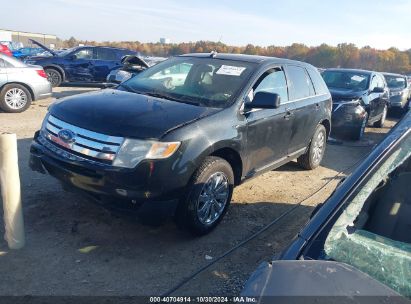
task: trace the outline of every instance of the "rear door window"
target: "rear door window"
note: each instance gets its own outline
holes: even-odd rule
[[[118,59],[116,55],[116,51],[112,49],[106,48],[97,48],[96,51],[96,58],[97,60],[114,61]]]
[[[287,73],[289,85],[290,100],[295,100],[305,98],[314,95],[314,89],[311,80],[308,75],[305,69],[299,66],[289,65],[287,68]]]

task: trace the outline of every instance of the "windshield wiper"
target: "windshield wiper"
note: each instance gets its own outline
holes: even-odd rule
[[[189,101],[184,98],[178,98],[171,96],[172,95],[156,92],[143,92],[145,93],[140,93],[150,96],[160,98],[174,101],[179,102],[185,103],[187,104],[199,106],[199,103]]]
[[[133,89],[129,86],[124,84],[125,83],[120,83],[118,87],[121,87],[125,89],[126,91],[134,93],[141,93]]]

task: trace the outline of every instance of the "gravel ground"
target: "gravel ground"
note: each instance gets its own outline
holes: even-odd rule
[[[368,128],[365,138],[360,142],[346,142],[328,145],[323,165],[314,171],[304,171],[293,162],[245,183],[235,189],[229,212],[218,228],[208,235],[196,239],[186,232],[178,230],[170,219],[157,226],[145,225],[135,218],[116,215],[76,194],[64,192],[58,182],[49,176],[31,172],[28,167],[29,147],[33,134],[40,126],[48,105],[54,100],[50,98],[33,104],[26,112],[18,114],[0,113],[0,132],[12,132],[18,135],[19,160],[26,231],[26,247],[20,250],[9,250],[5,241],[0,239],[0,270],[2,277],[0,284],[0,295],[156,295],[166,292],[184,278],[237,244],[324,185],[340,171],[349,167],[365,156],[395,123],[396,119],[390,119],[383,129]],[[240,291],[246,279],[261,261],[270,259],[287,245],[307,220],[312,209],[327,198],[338,183],[338,179],[332,181],[323,190],[308,200],[300,207],[255,239],[220,261],[175,292],[174,295],[234,295]],[[57,88],[53,95],[58,98],[91,90],[86,88]],[[4,234],[4,224],[0,219],[0,234]]]

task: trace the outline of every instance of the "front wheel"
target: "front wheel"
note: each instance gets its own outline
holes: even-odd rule
[[[384,127],[385,122],[387,114],[388,109],[387,106],[388,105],[385,105],[383,111],[382,115],[381,113],[381,119],[374,123],[374,125],[375,127],[380,128]]]
[[[365,131],[368,121],[368,114],[366,114],[363,119],[360,126],[352,131],[351,136],[350,136],[352,140],[361,140],[363,137],[365,133]]]
[[[233,191],[234,181],[234,176],[233,171],[229,163],[223,159],[218,157],[207,157],[194,174],[188,187],[186,195],[182,198],[177,209],[175,219],[178,226],[187,229],[192,233],[196,235],[203,235],[208,233],[216,227],[222,219],[225,214],[230,203]]]
[[[325,152],[326,142],[326,128],[322,125],[318,125],[315,131],[308,149],[305,154],[301,155],[297,160],[298,164],[305,169],[310,170],[317,168],[320,164],[323,158]]]

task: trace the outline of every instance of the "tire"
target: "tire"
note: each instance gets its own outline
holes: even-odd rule
[[[374,123],[374,127],[380,128],[384,127],[385,122],[387,114],[388,108],[386,104],[384,107],[384,108],[381,118],[376,122]]]
[[[61,85],[62,81],[62,75],[57,69],[51,68],[46,68],[45,71],[46,72],[48,81],[51,83],[52,87],[57,87]]]
[[[363,122],[362,122],[361,126],[360,126],[351,133],[350,138],[350,139],[355,140],[360,140],[363,138],[368,121],[368,113],[367,113],[364,118]]]
[[[4,111],[8,113],[19,113],[27,110],[30,106],[32,99],[31,95],[27,88],[21,85],[17,84],[9,84],[4,86],[0,93],[0,108]]]
[[[326,130],[324,126],[320,124],[317,127],[311,140],[308,150],[302,155],[297,159],[298,164],[303,168],[308,170],[312,170],[316,168],[320,165],[324,155],[326,146],[326,141],[327,137]]]
[[[229,163],[222,158],[210,156],[206,158],[194,174],[187,188],[186,194],[181,199],[176,211],[175,220],[178,227],[186,229],[195,235],[204,235],[210,232],[217,226],[224,216],[230,203],[233,191],[234,183],[234,176],[233,171]],[[215,182],[217,187],[212,187]],[[220,187],[220,190],[215,191]]]

